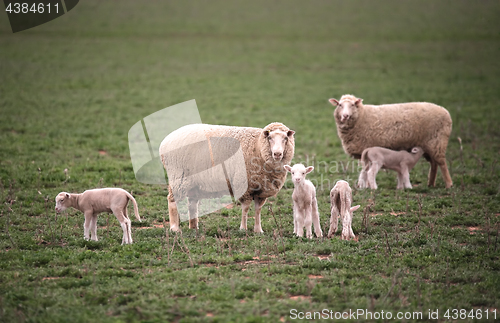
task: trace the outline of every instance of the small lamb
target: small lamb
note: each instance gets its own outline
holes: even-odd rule
[[[306,231],[306,237],[310,239],[312,238],[312,230],[311,225],[314,224],[315,233],[317,237],[322,237],[323,235],[319,219],[319,215],[316,196],[316,190],[311,181],[305,179],[306,175],[307,174],[313,171],[314,167],[310,166],[306,168],[303,164],[295,164],[294,166],[284,165],[284,169],[292,174],[292,181],[294,185],[294,190],[292,195],[293,203],[294,232],[297,236],[302,237],[305,226]]]
[[[62,192],[57,195],[55,199],[56,203],[55,209],[58,213],[63,211],[69,207],[72,207],[83,212],[85,217],[84,230],[84,239],[90,240],[90,232],[94,241],[98,241],[97,236],[97,215],[103,212],[112,212],[120,222],[123,232],[122,244],[133,244],[131,233],[131,222],[127,214],[127,206],[129,200],[133,201],[135,217],[141,222],[136,201],[132,195],[126,191],[120,188],[104,188],[88,190],[80,194],[71,194],[66,192]]]
[[[348,183],[343,180],[338,180],[330,193],[331,210],[330,227],[328,235],[329,239],[337,232],[339,215],[341,216],[343,226],[341,238],[343,240],[350,240],[350,238],[355,238],[352,228],[352,222],[353,212],[361,206],[359,205],[351,207],[352,199],[352,191]]]
[[[380,147],[372,147],[364,150],[362,154],[361,159],[363,165],[363,169],[360,174],[358,181],[358,188],[366,188],[377,189],[376,178],[377,173],[381,168],[395,170],[398,174],[398,180],[397,189],[412,188],[409,177],[409,173],[413,168],[424,153],[423,149],[420,147],[413,147],[410,153],[404,150],[396,151]]]

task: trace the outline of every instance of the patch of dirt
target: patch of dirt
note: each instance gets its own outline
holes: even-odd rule
[[[310,303],[311,298],[310,296],[300,295],[295,295],[297,296],[293,296],[289,297],[290,300],[303,301],[309,301]]]
[[[54,280],[62,278],[60,277],[44,277],[43,276],[42,281],[49,280]]]
[[[394,211],[390,212],[391,215],[396,216],[401,215],[406,213],[404,212],[395,212]]]
[[[321,275],[314,275],[310,274],[309,276],[308,274],[308,278],[313,279],[318,279],[325,278]]]
[[[206,315],[206,317],[212,317],[215,315],[213,313],[209,312],[207,312]]]
[[[316,255],[314,256],[318,257],[319,260],[329,260],[331,256],[330,255],[326,256],[328,255]]]
[[[474,234],[476,233],[474,232],[480,230],[480,227],[468,227],[469,234],[473,235]]]
[[[152,226],[148,227],[135,227],[135,228],[140,230],[142,229],[146,229],[161,228],[163,229],[164,228],[163,224],[157,223],[152,223]]]
[[[107,155],[107,151],[103,150],[100,150],[98,151],[99,155],[103,155],[101,156]]]
[[[235,204],[230,204],[224,207],[227,209],[233,209],[234,205]]]

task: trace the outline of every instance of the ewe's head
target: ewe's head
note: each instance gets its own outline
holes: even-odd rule
[[[337,108],[334,111],[334,116],[336,120],[338,125],[345,126],[351,124],[356,121],[359,113],[358,109],[362,106],[362,99],[357,98],[352,95],[343,95],[339,101],[333,98],[328,101]]]
[[[284,165],[284,169],[292,174],[292,181],[294,185],[296,185],[304,182],[305,180],[306,174],[307,174],[313,171],[314,167],[310,166],[306,168],[303,164],[296,164],[292,167],[288,165]]]
[[[294,136],[295,131],[291,130],[282,124],[280,123],[271,123],[262,130],[262,135],[268,143],[270,149],[270,153],[274,161],[281,161],[287,152],[290,154],[291,152],[290,160],[292,156],[293,158],[294,140],[293,134]]]
[[[55,208],[56,212],[61,212],[68,208],[70,204],[69,202],[70,194],[65,192],[62,192],[58,194],[55,199],[56,204]]]

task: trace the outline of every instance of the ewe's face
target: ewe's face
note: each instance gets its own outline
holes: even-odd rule
[[[291,173],[292,177],[292,181],[295,185],[300,183],[304,181],[306,177],[307,174],[311,172],[314,168],[313,166],[310,166],[306,168],[303,164],[297,164],[292,167],[285,165],[284,167],[287,171]]]
[[[57,195],[55,199],[56,203],[55,209],[58,213],[63,211],[68,208],[69,202],[69,194],[67,193],[62,192]]]
[[[293,135],[295,131],[289,130],[291,131],[286,132],[279,130],[275,130],[271,132],[267,130],[264,130],[264,135],[267,139],[269,143],[272,156],[275,161],[281,161],[283,157],[286,146],[288,141]]]
[[[358,99],[354,101],[345,100],[340,102],[334,99],[330,99],[329,102],[333,105],[337,107],[334,112],[334,116],[339,123],[343,124],[347,123],[351,120],[356,119],[358,114],[358,107],[362,100]]]

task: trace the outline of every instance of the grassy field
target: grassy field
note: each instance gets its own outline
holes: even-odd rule
[[[0,265],[0,322],[265,322],[292,321],[315,312],[339,314],[363,310],[379,314],[372,321],[414,321],[421,312],[423,320],[492,321],[500,316],[500,164],[500,109],[497,101],[500,90],[500,2],[494,1],[168,1],[83,1],[62,17],[38,27],[13,35],[6,14],[0,14]],[[348,93],[361,97],[368,104],[427,101],[446,107],[454,120],[447,156],[454,187],[446,190],[440,172],[436,188],[427,188],[426,180],[429,164],[421,160],[410,175],[414,190],[396,191],[396,174],[379,172],[377,192],[354,190],[354,202],[362,206],[354,215],[353,226],[358,242],[335,239],[299,239],[293,236],[291,183],[263,207],[263,235],[238,231],[241,209],[237,206],[202,217],[198,233],[184,227],[183,235],[172,234],[162,226],[168,218],[166,186],[141,184],[135,179],[129,153],[127,133],[132,125],[153,112],[195,98],[204,123],[262,127],[273,121],[280,121],[296,131],[295,161],[317,166],[308,177],[317,184],[321,223],[325,231],[329,220],[329,191],[337,179],[346,179],[353,185],[358,175],[357,163],[343,153],[328,99]],[[135,195],[143,222],[133,221],[133,245],[121,246],[121,228],[113,215],[101,214],[98,224],[99,242],[83,240],[83,215],[73,209],[56,216],[53,201],[59,191],[81,192],[94,187],[122,187]],[[370,321],[370,316],[347,317],[346,321]]]

